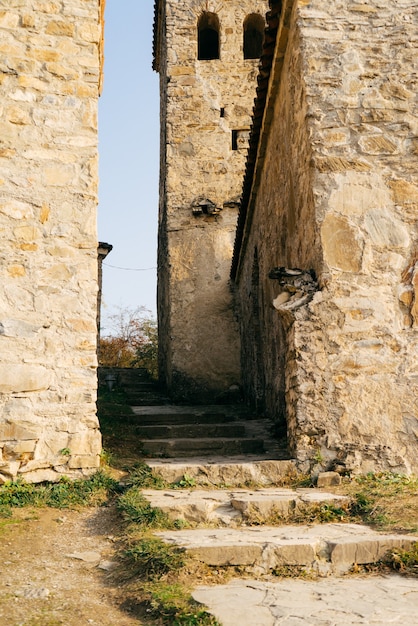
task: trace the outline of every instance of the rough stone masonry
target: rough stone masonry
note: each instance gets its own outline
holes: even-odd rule
[[[2,242],[0,257],[0,482],[20,476],[29,481],[55,480],[63,474],[76,476],[88,473],[98,466],[101,441],[96,414],[96,324],[97,256],[96,214],[97,196],[97,105],[100,77],[101,8],[99,0],[8,0],[0,4],[0,228]]]
[[[230,265],[245,162],[260,50],[249,45],[244,33],[251,36],[250,43],[262,42],[267,0],[242,0],[238,2],[220,2],[216,0],[155,0],[154,68],[159,71],[161,90],[161,141],[158,296],[160,375],[173,396],[212,401],[240,381],[239,330],[234,314],[229,279]]]
[[[257,156],[247,170],[234,263],[234,275],[239,293],[243,354],[243,378],[249,396],[263,403],[268,412],[287,427],[291,452],[305,468],[337,468],[360,471],[390,470],[406,472],[418,471],[418,221],[418,111],[417,107],[418,11],[416,0],[371,0],[362,3],[349,0],[272,0],[271,28],[276,30],[275,48],[270,55],[268,86],[260,84],[257,110],[262,121],[252,150]],[[301,275],[286,272],[284,268],[301,268]]]

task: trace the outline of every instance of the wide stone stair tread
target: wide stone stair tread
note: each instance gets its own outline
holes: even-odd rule
[[[272,458],[270,454],[254,455],[250,454],[231,456],[216,455],[203,457],[199,456],[183,458],[147,458],[147,464],[155,475],[161,478],[168,483],[178,483],[186,476],[194,481],[194,484],[204,486],[213,486],[222,485],[231,487],[254,483],[260,485],[276,485],[287,481],[288,475],[295,475],[295,461],[289,458],[287,450],[280,450],[276,458]]]
[[[184,412],[180,413],[153,413],[145,414],[141,411],[142,407],[132,407],[133,414],[129,417],[131,422],[135,422],[142,426],[155,425],[167,426],[174,425],[192,425],[221,424],[234,422],[236,418],[231,415],[207,413],[203,413],[197,414],[192,412],[188,413]]]
[[[252,490],[245,489],[191,490],[186,489],[144,490],[143,494],[153,508],[161,508],[172,520],[181,519],[188,522],[207,523],[220,523],[226,525],[234,525],[254,519],[260,520],[279,516],[283,519],[296,511],[300,514],[313,504],[324,503],[338,506],[348,501],[347,497],[313,489],[264,488]]]
[[[123,383],[123,388],[126,394],[134,393],[132,394],[137,395],[140,393],[147,392],[151,392],[156,394],[159,393],[159,389],[155,382],[149,381],[133,381],[128,383]]]
[[[155,440],[142,440],[144,447],[144,454],[149,455],[180,456],[207,455],[217,453],[229,455],[248,453],[260,453],[264,451],[264,442],[262,439],[244,438],[227,438],[220,437],[216,438],[203,438]]]
[[[253,415],[245,405],[190,405],[170,404],[159,407],[149,406],[151,407],[143,406],[133,407],[134,412],[138,415],[148,416],[154,415],[160,417],[171,415],[178,415],[187,416],[191,415],[198,416],[210,415],[219,416],[228,416],[231,420],[234,419],[256,420],[261,418],[259,416]]]
[[[137,426],[135,432],[139,437],[147,439],[163,439],[172,438],[176,439],[193,438],[200,438],[202,434],[202,424],[176,424],[174,425],[143,425]],[[204,430],[206,438],[219,437],[228,438],[245,437],[246,431],[244,425],[235,423],[219,424],[206,424]]]
[[[126,399],[128,403],[133,407],[138,406],[143,406],[147,407],[152,406],[159,406],[170,403],[170,399],[167,397],[161,394],[150,392],[145,392],[143,393],[134,395],[132,394],[126,394]]]
[[[117,370],[119,378],[123,381],[140,380],[145,380],[147,381],[152,380],[148,371],[144,368],[114,368]]]
[[[342,574],[349,571],[353,566],[375,563],[382,559],[390,549],[410,549],[418,539],[409,535],[380,534],[365,526],[353,524],[324,524],[312,526],[285,526],[281,527],[263,526],[244,528],[201,528],[190,530],[168,531],[155,533],[167,543],[184,549],[198,560],[212,566],[222,567],[237,566],[256,568],[266,573],[279,568],[289,566],[298,566],[321,575],[332,574]]]

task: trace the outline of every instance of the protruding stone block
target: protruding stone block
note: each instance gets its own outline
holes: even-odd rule
[[[332,486],[336,486],[341,484],[341,475],[336,472],[321,472],[317,478],[317,487],[322,488]]]
[[[31,392],[45,390],[49,388],[51,376],[49,371],[44,366],[5,364],[0,364],[0,393],[6,394],[20,392]]]

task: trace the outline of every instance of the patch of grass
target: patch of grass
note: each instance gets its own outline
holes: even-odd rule
[[[376,527],[381,530],[393,530],[412,533],[418,531],[418,477],[387,472],[371,473],[357,477],[348,483],[344,484],[340,490],[352,498],[351,513],[353,519]]]
[[[37,507],[68,508],[76,506],[92,506],[104,503],[114,493],[119,489],[117,482],[101,470],[87,480],[73,480],[63,477],[58,483],[42,484],[38,485],[26,483],[22,480],[12,481],[0,486],[0,510],[6,511],[13,508],[21,508],[26,506]]]
[[[158,538],[154,537],[145,536],[137,540],[124,552],[125,556],[133,564],[136,575],[142,579],[147,580],[155,580],[168,573],[180,570],[185,564],[185,560],[184,551],[166,544]]]
[[[150,586],[144,590],[148,597],[148,605],[151,613],[162,618],[165,623],[186,626],[209,625],[215,626],[219,623],[204,610],[198,603],[194,602],[190,595],[181,584],[165,584],[158,585],[158,587]]]
[[[0,505],[0,519],[7,519],[12,517],[12,508],[8,505]]]
[[[142,494],[140,489],[136,487],[132,487],[119,497],[117,504],[118,508],[122,513],[125,520],[129,523],[133,523],[142,528],[152,529],[161,528],[174,528],[173,523],[166,514],[161,509],[152,507]]]
[[[107,467],[111,465],[112,461],[112,454],[110,451],[106,450],[104,448],[101,450],[100,457],[100,463],[101,467]]]
[[[306,571],[306,570],[303,566],[295,565],[282,565],[284,566],[279,566],[271,570],[272,575],[281,578],[314,578],[314,576]]]
[[[350,502],[337,504],[330,502],[322,502],[324,503],[312,504],[307,504],[296,512],[291,517],[291,521],[298,523],[325,523],[346,522],[350,521],[351,513],[351,509]]]
[[[145,607],[146,614],[153,620],[152,624],[162,624],[182,626],[220,626],[219,622],[205,611],[202,606],[193,600],[190,595],[183,586],[177,583],[170,583],[164,582],[157,586],[151,583],[143,583],[142,588],[142,606]]]
[[[144,463],[140,462],[135,464],[130,470],[130,474],[129,479],[125,482],[129,486],[134,486],[139,488],[158,489],[163,489],[169,486],[162,478],[154,475],[150,467]]]
[[[172,484],[172,488],[179,489],[183,489],[192,488],[196,487],[196,479],[188,474],[184,474],[182,479],[176,483]]]
[[[192,598],[189,591],[183,584],[176,581],[169,581],[170,573],[161,579],[152,581],[146,580],[142,577],[139,583],[136,583],[136,596],[134,606],[140,608],[141,616],[146,624],[158,625],[199,626],[221,626],[217,620],[206,611],[204,607]]]
[[[391,569],[404,574],[416,576],[418,577],[418,543],[417,541],[410,550],[404,550],[394,549],[390,551],[382,561],[383,564]]]
[[[216,619],[216,618],[210,615],[204,610],[198,610],[197,613],[182,615],[177,616],[172,623],[175,626],[222,626]]]

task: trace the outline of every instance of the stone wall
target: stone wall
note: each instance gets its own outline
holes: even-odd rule
[[[244,376],[253,401],[258,400],[260,366],[265,380],[263,403],[282,426],[286,422],[291,450],[304,468],[335,467],[350,470],[373,470],[418,471],[418,384],[417,284],[417,226],[418,190],[416,176],[418,163],[416,3],[412,0],[355,2],[347,0],[284,1],[259,148],[259,158],[254,174],[236,273],[242,322]],[[303,270],[289,277],[283,270],[271,271],[284,266]]]
[[[258,63],[257,59],[243,59],[243,23],[248,14],[257,13],[264,17],[268,4],[263,0],[246,0],[238,3],[192,0],[179,3],[172,0],[157,1],[155,65],[160,74],[161,86],[161,160],[158,304],[160,336],[160,372],[173,396],[199,399],[213,399],[240,381],[238,328],[233,314],[229,275],[239,199],[246,154],[246,148]],[[217,13],[220,25],[220,59],[197,60],[198,20],[204,12]]]
[[[98,0],[8,0],[7,7],[0,7],[0,227],[2,237],[0,268],[0,482],[19,476],[29,481],[57,480],[61,475],[84,475],[98,467],[101,441],[96,414],[96,330],[97,252],[96,216],[97,194],[97,104],[100,69],[99,56],[100,29]]]

